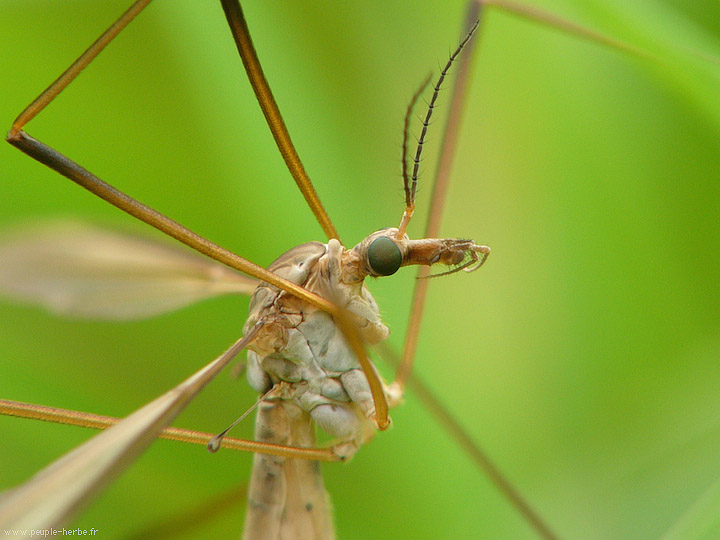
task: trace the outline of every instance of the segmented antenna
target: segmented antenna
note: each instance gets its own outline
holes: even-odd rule
[[[407,108],[404,120],[402,152],[402,173],[404,184],[406,206],[410,206],[413,202],[413,198],[411,197],[410,178],[408,171],[408,160],[409,156],[408,147],[408,142],[410,130],[409,126],[412,113],[420,96],[430,82],[432,74],[430,73],[425,78],[413,96]]]
[[[467,43],[471,39],[479,24],[479,20],[477,20],[452,54],[442,71],[434,87],[434,89],[423,124],[421,134],[418,140],[418,146],[415,154],[412,177],[409,188],[406,174],[405,157],[405,151],[403,157],[404,179],[405,183],[406,199],[406,208],[399,226],[397,237],[400,238],[404,235],[408,224],[414,212],[415,204],[414,205],[421,156],[431,118],[442,84],[454,61]],[[406,126],[408,120],[409,114],[406,117]]]

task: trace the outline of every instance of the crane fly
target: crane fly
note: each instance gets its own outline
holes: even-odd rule
[[[436,100],[452,64],[475,32],[480,21],[475,21],[442,70],[434,87],[414,156],[408,152],[408,124],[417,93],[407,113],[402,158],[406,209],[398,226],[378,230],[352,249],[346,249],[317,195],[294,148],[262,71],[239,2],[222,2],[227,21],[259,103],[285,162],[329,242],[308,242],[286,252],[266,270],[205,239],[175,221],[109,185],[72,160],[27,134],[23,127],[49,105],[150,2],[138,0],[52,84],[18,116],[7,136],[8,142],[114,206],[209,257],[251,277],[228,279],[229,288],[189,295],[190,301],[231,291],[248,293],[254,288],[249,317],[240,339],[210,364],[167,393],[142,408],[43,471],[25,485],[7,493],[1,517],[8,530],[46,531],[65,525],[110,479],[123,469],[241,350],[248,349],[248,381],[259,394],[256,427],[257,443],[248,443],[256,453],[249,491],[244,538],[334,538],[329,504],[317,463],[307,458],[347,459],[372,437],[373,430],[389,428],[388,406],[399,404],[413,359],[406,355],[391,386],[385,384],[368,358],[364,343],[375,345],[387,338],[388,329],[381,321],[379,308],[363,283],[366,277],[392,276],[401,266],[442,264],[456,267],[437,275],[474,271],[484,264],[490,249],[465,239],[408,239],[407,228],[413,215],[422,151]],[[152,273],[162,273],[193,289],[183,268],[174,279],[171,267],[182,264],[177,255],[156,250],[154,261],[151,246],[101,232],[78,229],[27,235],[20,243],[5,243],[3,281],[7,292],[70,315],[144,316],[177,308],[175,294],[159,308],[151,307],[163,285],[155,289]],[[190,271],[213,285],[227,280],[223,267],[204,269],[185,260]],[[336,440],[325,452],[317,446],[314,423]],[[137,313],[127,303],[137,281],[143,281],[136,300],[143,306]],[[209,441],[208,448],[217,452],[225,432]],[[45,251],[48,261],[36,259]]]
[[[115,395],[129,393],[132,385],[129,383],[123,383],[118,364],[130,364],[124,370],[138,370],[138,372],[147,374],[144,378],[139,375],[133,376],[133,383],[141,388],[131,388],[140,391],[142,397],[135,395],[127,407],[108,410],[107,406],[93,402],[92,398],[86,398],[86,401],[72,405],[86,410],[96,410],[124,416],[140,403],[148,401],[161,390],[171,387],[177,381],[179,372],[188,373],[198,366],[197,359],[207,357],[208,346],[210,350],[220,350],[232,336],[237,335],[238,323],[235,321],[231,323],[219,320],[212,313],[211,306],[198,306],[195,318],[185,312],[172,316],[167,320],[167,326],[164,326],[162,321],[151,321],[143,324],[150,324],[150,330],[143,329],[139,325],[131,324],[126,329],[112,329],[106,326],[80,326],[79,330],[72,330],[80,335],[70,336],[67,340],[51,339],[65,330],[64,324],[44,321],[52,329],[36,337],[36,340],[24,343],[31,358],[28,361],[34,363],[47,380],[46,385],[57,384],[56,379],[59,380],[64,376],[55,366],[56,360],[47,361],[48,355],[80,358],[85,349],[92,349],[91,343],[98,337],[88,338],[91,333],[101,332],[105,337],[118,333],[123,339],[124,345],[107,346],[92,353],[96,364],[105,364],[102,373],[98,371],[92,380],[102,381],[101,374],[107,375],[114,383],[108,387],[99,383],[92,383],[100,388],[100,394],[112,403],[117,399]],[[274,150],[269,143],[268,146],[271,149],[263,156],[263,168],[254,173],[249,161],[242,155],[242,146],[233,137],[228,137],[232,141],[225,146],[214,146],[214,150],[210,150],[207,162],[216,162],[221,155],[232,160],[243,160],[244,174],[260,179],[246,187],[240,198],[231,183],[237,181],[237,173],[234,173],[233,179],[225,184],[221,184],[223,192],[228,195],[227,199],[237,198],[243,201],[255,200],[253,204],[239,210],[237,208],[230,208],[224,196],[209,212],[216,221],[216,224],[203,225],[203,233],[214,238],[226,238],[225,244],[235,246],[238,250],[244,250],[245,240],[238,240],[238,236],[245,236],[246,231],[253,231],[250,236],[275,239],[273,243],[282,236],[283,245],[271,247],[271,255],[256,255],[262,251],[257,247],[250,245],[247,255],[266,265],[278,254],[294,245],[306,241],[308,238],[317,238],[319,229],[308,227],[308,232],[305,232],[306,225],[301,220],[307,217],[306,210],[298,211],[299,205],[297,199],[288,199],[291,202],[279,198],[287,196],[282,192],[283,187],[275,187],[282,182],[275,182],[275,176],[287,175],[279,169],[272,169],[274,161],[279,161],[271,150]],[[107,94],[109,96],[97,107],[99,111],[91,111],[96,106],[91,103],[72,103],[74,85],[93,84],[93,70],[102,70],[107,57],[107,66],[113,63],[110,59],[114,47],[123,47],[121,38],[100,56],[100,58],[89,69],[52,107],[58,110],[65,104],[74,106],[76,109],[81,106],[85,116],[92,117],[92,114],[97,114],[94,121],[96,123],[100,117],[102,121],[116,125],[115,132],[121,132],[125,121],[129,121],[128,112],[114,113],[111,105],[114,98],[119,97],[117,94],[128,94],[134,97],[127,111],[145,119],[143,127],[135,131],[150,131],[151,136],[148,143],[144,144],[149,150],[145,155],[136,143],[130,154],[120,150],[122,143],[116,143],[114,139],[107,139],[101,157],[100,165],[93,165],[93,160],[99,159],[91,154],[85,160],[82,143],[84,138],[92,138],[93,123],[85,123],[85,118],[75,113],[72,114],[73,121],[81,124],[81,131],[91,129],[87,136],[74,131],[73,140],[65,142],[60,150],[66,151],[71,157],[76,158],[91,170],[105,177],[102,164],[106,161],[124,162],[127,166],[124,172],[106,176],[109,181],[116,181],[130,192],[139,195],[151,193],[148,189],[152,184],[149,180],[134,184],[133,169],[160,169],[159,166],[148,166],[150,154],[161,153],[160,150],[168,150],[162,137],[157,136],[157,119],[166,117],[163,113],[169,113],[169,109],[160,98],[157,106],[145,108],[142,106],[136,109],[141,99],[137,94],[143,92],[122,81],[113,87],[99,87],[94,89],[98,94]],[[357,490],[367,486],[372,471],[373,476],[378,472],[379,462],[387,469],[384,473],[389,478],[395,475],[398,477],[416,477],[418,468],[425,465],[425,461],[419,459],[414,467],[404,465],[429,448],[437,445],[438,434],[426,432],[433,429],[431,426],[417,424],[418,431],[424,433],[422,443],[419,437],[414,438],[418,442],[407,450],[388,455],[383,450],[384,441],[403,436],[402,422],[405,420],[404,411],[414,406],[411,394],[405,409],[399,409],[396,414],[396,430],[377,437],[374,443],[365,448],[353,460],[353,463],[347,467],[342,466],[336,480],[330,479],[329,490],[334,496],[339,516],[362,525],[369,521],[383,523],[382,533],[377,533],[374,536],[385,536],[384,533],[391,529],[387,521],[384,521],[379,514],[377,519],[368,519],[365,515],[367,512],[356,512],[358,497],[377,508],[379,512],[389,501],[396,499],[395,489],[388,490],[384,486],[374,489],[372,487],[365,488],[369,492],[359,497]],[[367,191],[367,180],[348,182],[347,178],[373,178],[378,176],[373,170],[360,168],[365,166],[359,165],[364,152],[357,152],[356,145],[359,144],[358,139],[369,139],[373,137],[354,137],[351,143],[344,141],[346,147],[353,147],[353,151],[340,152],[343,158],[349,158],[349,161],[345,161],[335,174],[326,175],[337,179],[329,184],[321,183],[317,190],[323,195],[323,200],[328,207],[332,216],[332,208],[340,204],[341,199],[350,199],[354,202],[345,206],[339,216],[332,217],[338,220],[338,228],[340,229],[344,238],[361,238],[368,230],[367,223],[362,227],[347,224],[355,216],[367,218],[368,211],[377,207],[379,198],[382,202],[379,206],[391,208],[378,223],[376,228],[396,220],[395,210],[398,205],[389,203],[392,201],[399,201],[397,184],[385,179],[381,183],[373,180],[373,194],[364,200],[362,191]],[[198,204],[201,207],[208,203],[208,195],[206,194],[206,186],[211,186],[214,182],[222,182],[222,179],[203,175],[203,166],[207,163],[194,155],[194,145],[182,146],[183,159],[177,159],[189,169],[181,170],[170,169],[170,172],[165,169],[152,171],[156,173],[156,176],[166,175],[174,180],[168,183],[162,199],[158,199],[157,193],[154,200],[147,199],[147,194],[141,197],[158,206],[158,200],[162,200],[163,211],[177,216],[183,215],[183,211],[191,222],[193,219],[197,220],[195,212]],[[467,534],[467,537],[477,537],[478,524],[474,529],[472,523],[479,523],[481,518],[474,513],[478,506],[477,498],[471,504],[473,514],[461,510],[459,505],[464,504],[441,494],[428,498],[428,486],[432,486],[433,489],[440,488],[440,484],[455,483],[456,486],[460,485],[460,478],[448,481],[446,477],[456,472],[448,470],[442,464],[427,468],[423,475],[428,475],[428,484],[424,487],[408,488],[409,493],[403,501],[407,512],[407,508],[416,508],[421,504],[424,509],[431,506],[445,508],[445,512],[440,515],[448,515],[448,510],[458,510],[458,514],[467,515],[467,522],[471,528],[467,529],[468,525],[457,525],[457,529],[451,534],[453,537],[463,537],[463,534]],[[398,126],[400,125],[402,109],[408,99],[408,95],[416,85],[419,72],[421,76],[427,66],[427,58],[424,59],[425,62],[416,65],[414,69],[404,72],[402,91],[397,98],[398,105],[388,106],[387,104],[382,106],[374,104],[366,110],[355,123],[367,123],[379,109],[382,113],[379,116],[387,116],[387,111],[398,110],[396,123],[382,118],[389,125],[388,130],[393,130],[392,144],[388,144],[384,155],[388,155],[387,161],[392,165],[397,161]],[[462,299],[454,302],[447,298],[442,303],[436,306],[437,315],[445,321],[446,332],[448,332],[448,324],[455,326],[450,321],[455,320],[459,312],[462,313],[461,319],[480,312],[470,298],[482,298],[482,293],[469,293],[477,284],[469,284],[464,279]],[[236,482],[235,473],[229,478],[227,472],[229,466],[234,472],[242,468],[233,461],[232,465],[228,465],[229,457],[222,452],[216,456],[200,458],[205,460],[202,466],[214,467],[213,473],[204,474],[199,482],[199,490],[209,494],[211,487],[216,487]],[[183,508],[197,494],[185,495],[194,490],[182,490],[183,475],[194,476],[197,460],[193,466],[179,466],[180,472],[176,470],[166,472],[173,475],[156,480],[155,484],[170,484],[179,486],[170,493],[166,490],[163,495],[153,497],[148,493],[148,500],[173,499],[179,503],[177,507]],[[218,421],[222,425],[228,413],[227,402],[233,403],[233,409],[245,408],[252,400],[249,393],[245,395],[242,402],[235,395],[238,391],[238,385],[228,383],[228,388],[231,388],[226,395],[214,398],[205,398],[203,393],[199,399],[210,399],[210,409],[213,411],[213,416],[222,416],[223,419]],[[326,61],[349,61],[357,59],[342,53],[346,53],[341,47],[348,39],[345,30],[364,18],[347,15],[346,26],[338,25],[343,31],[339,32],[331,43],[325,43],[334,54],[323,54],[322,57]],[[437,54],[438,50],[443,53],[453,37],[461,33],[455,28],[447,25],[444,30],[438,29],[432,32],[434,42],[422,45],[425,52],[431,54],[431,60],[434,61],[436,57],[440,63],[444,61],[443,54]],[[28,453],[46,452],[42,457],[35,458],[38,469],[41,463],[49,461],[60,453],[57,445],[53,451],[45,440],[47,435],[39,435],[43,441],[31,445],[32,449],[18,448],[17,452],[25,456]],[[109,212],[103,217],[101,213],[105,211],[93,202],[83,202],[88,198],[79,194],[75,196],[78,190],[73,190],[72,186],[59,188],[73,194],[67,197],[86,205],[85,213],[100,216],[105,221],[117,221],[113,214]],[[152,22],[161,20],[159,15],[153,15],[153,12],[150,10],[131,25],[127,31],[132,34],[134,28],[147,23],[149,28],[145,28],[152,33],[163,33],[163,29],[167,31],[167,26],[162,22]],[[502,222],[502,217],[495,215],[491,207],[469,203],[468,196],[464,198],[466,201],[457,201],[465,211],[463,212],[466,221],[473,222],[475,219],[473,211],[480,207],[484,210],[480,214],[487,214],[488,220]],[[313,129],[312,132],[305,127],[313,122],[309,122],[306,117],[297,122],[301,136],[295,135],[296,128],[291,124],[291,131],[298,140],[303,140],[304,137],[312,141],[327,140],[324,130]],[[182,188],[189,194],[188,199],[192,199],[185,203],[164,202],[171,199],[173,194],[177,196],[181,195],[174,178],[180,178],[184,174],[192,175],[197,181],[190,185]],[[487,340],[490,339],[487,337],[478,338],[466,333],[466,343],[472,344],[472,358],[481,362],[485,349],[492,346]],[[213,117],[213,130],[202,134],[207,138],[212,133],[215,136],[215,128],[232,134],[240,125],[244,131],[246,118],[244,116],[231,126],[224,123],[225,119],[222,115]],[[74,430],[55,431],[55,427],[30,428],[28,434],[16,440],[23,440],[33,437],[32,432],[39,432],[41,428],[54,434],[51,438],[74,437],[77,442],[84,437],[82,433],[78,434]],[[150,361],[140,360],[139,349],[143,347],[153,360],[153,364],[160,357],[170,354],[175,365],[165,369],[157,369],[158,366],[150,365]],[[219,29],[216,33],[217,37],[204,33],[196,42],[196,51],[204,51],[210,47],[203,40],[218,40],[219,43],[221,37],[225,41],[227,40],[227,29]],[[233,81],[227,92],[229,96],[223,96],[221,92],[216,98],[209,100],[215,104],[222,101],[221,109],[227,101],[236,100],[239,97],[235,94],[241,92],[239,81]],[[172,343],[160,346],[160,338],[172,324],[178,324],[186,330],[181,335],[171,340]],[[447,356],[438,354],[429,355],[434,360],[442,358],[441,362],[448,366],[469,356],[469,348],[464,348],[464,353],[458,354],[457,352]],[[357,81],[357,79],[365,79],[366,77],[358,77],[358,73],[353,73],[353,78],[336,80],[334,89],[349,93],[360,91],[353,85],[348,84],[348,81]],[[58,193],[56,184],[61,184],[44,179],[42,185],[44,190],[48,190],[46,196],[50,201],[48,204],[57,206],[57,200],[61,195]],[[312,166],[307,165],[316,183],[323,175],[316,172],[328,153],[323,145]],[[348,112],[344,102],[334,102],[330,100],[321,100],[331,109],[330,116]],[[173,80],[173,67],[161,62],[153,68],[162,71],[172,84],[182,77],[175,71],[176,78]],[[42,394],[42,387],[38,387],[34,382],[24,382],[21,376],[18,381],[18,387],[25,387],[32,397],[34,394]],[[397,58],[402,58],[410,47],[409,43],[415,43],[408,32],[408,38],[396,38],[403,42],[399,45]],[[384,87],[379,93],[377,81],[361,88],[367,93],[376,97],[388,92]],[[156,60],[153,56],[162,51],[162,44],[152,49],[143,49],[142,56],[149,62]],[[197,454],[194,450],[174,450],[164,453],[161,459],[169,462],[173,458],[170,454],[187,454],[191,452],[195,461]],[[49,137],[41,135],[43,115],[31,124],[31,133],[36,134],[43,140]],[[265,151],[255,146],[252,139],[259,136],[258,134],[264,132],[259,129],[249,134],[250,140],[244,145],[246,148],[252,145],[252,154]],[[77,377],[77,372],[96,369],[92,365],[71,366],[70,368],[64,368],[63,371],[70,370],[70,373],[74,373],[73,377]],[[301,94],[298,108],[306,112],[311,108],[307,105],[313,95]],[[209,345],[198,342],[205,334],[223,334],[222,338],[215,338],[215,341]],[[469,413],[469,419],[480,414],[480,409],[470,407],[467,403],[457,408]],[[292,92],[304,92],[303,88],[297,88],[297,85],[289,82],[274,88],[276,92],[282,92],[285,87],[292,88]],[[399,309],[394,306],[394,301],[380,301],[384,312],[387,310],[389,315]],[[471,366],[469,371],[463,371],[463,377],[471,377],[475,381],[480,380],[480,376]],[[194,118],[181,117],[176,127],[182,126],[186,129]],[[447,291],[447,287],[452,287],[453,277],[440,282],[436,285]],[[27,315],[14,313],[13,316],[19,325],[26,324]],[[463,392],[461,388],[454,388],[452,399],[447,393],[446,401],[458,399]],[[393,325],[393,334],[402,335],[402,316],[396,318],[400,321],[400,325]],[[384,78],[397,68],[398,61],[387,72],[378,75],[376,81]],[[266,49],[273,48],[265,45],[258,45],[261,58],[265,59]],[[276,220],[267,220],[270,213],[276,211],[284,217]],[[379,298],[389,295],[382,282],[377,282],[381,292]],[[336,136],[330,139],[342,139],[345,136],[335,129],[328,132]],[[429,520],[443,523],[443,531],[451,530],[448,527],[453,525],[446,522],[447,520]],[[220,232],[222,228],[236,231],[234,237],[224,236],[227,233]],[[171,112],[179,114],[188,114],[183,106],[176,106],[176,110]],[[53,440],[53,445],[64,444],[66,449],[75,446],[72,442],[60,443]],[[72,392],[75,393],[85,392],[80,386],[90,386],[88,385],[76,385]],[[382,163],[384,160],[379,158],[373,152],[373,163]],[[389,189],[379,197],[374,190],[377,187],[377,189]],[[35,401],[48,404],[48,398],[38,397]],[[199,421],[200,428],[207,429],[207,420]],[[208,107],[202,107],[198,115],[208,114]],[[146,512],[144,508],[137,508],[131,512],[134,514]],[[162,467],[151,474],[166,475]],[[469,234],[465,228],[457,228],[458,234]],[[281,108],[286,111],[283,105],[289,97],[279,99]],[[66,65],[60,65],[50,75],[60,72]],[[190,34],[197,30],[193,24],[188,23]],[[429,194],[429,188],[419,195],[420,200]],[[39,87],[48,81],[38,79],[35,86]],[[92,512],[87,519],[88,528],[94,518]],[[143,379],[154,381],[154,388],[148,388],[149,382],[144,382]],[[163,452],[163,443],[154,446],[160,448],[152,452]],[[365,103],[367,97],[358,97],[357,103]],[[234,316],[239,312],[236,305],[231,306]],[[47,351],[38,348],[41,342],[45,342]],[[405,529],[396,535],[401,537],[407,536]],[[76,125],[67,118],[63,123],[67,125]],[[253,222],[262,223],[262,226],[253,229]],[[484,230],[476,226],[470,226],[471,231]],[[324,65],[315,71],[316,74],[323,73]],[[397,167],[386,167],[392,175]],[[228,55],[227,63],[237,62],[237,58],[230,59]],[[193,332],[187,329],[192,327],[200,336],[195,336]],[[274,62],[268,64],[265,60],[266,69],[270,69]],[[492,78],[495,72],[491,69],[487,77]],[[375,127],[368,128],[374,135],[377,133]],[[439,537],[439,533],[426,533],[433,537]],[[95,36],[88,35],[83,45]],[[424,360],[423,365],[430,369],[428,360]],[[23,398],[23,395],[13,392],[14,397]],[[215,309],[219,306],[222,309],[224,300],[220,304],[214,304]],[[49,401],[59,405],[66,404],[60,399],[60,402]],[[351,537],[351,533],[347,532],[340,537]],[[21,107],[27,102],[27,95],[24,97],[25,103],[18,102]],[[168,95],[172,93],[172,88],[165,88]],[[390,52],[383,52],[383,56],[393,56]],[[493,122],[502,125],[503,118]],[[364,461],[370,467],[362,470]],[[269,78],[272,83],[276,75],[272,74]],[[68,128],[56,128],[59,131],[68,131]],[[22,85],[31,88],[30,81]],[[108,155],[107,149],[117,150]],[[72,388],[72,381],[68,381],[67,387]],[[203,222],[194,221],[193,227]],[[62,60],[62,64],[67,64],[68,58]],[[494,354],[487,353],[491,361]],[[213,323],[206,326],[206,319]],[[447,387],[442,384],[438,386],[447,390]],[[439,137],[439,125],[435,137]],[[77,150],[72,149],[74,144],[78,145]],[[463,499],[472,498],[471,495],[466,495]],[[204,409],[209,404],[206,402],[202,405]],[[467,473],[461,473],[459,476],[466,477]],[[252,26],[256,23],[250,16]],[[291,186],[288,186],[287,192],[291,193]],[[37,131],[33,131],[32,126],[36,125]],[[204,465],[212,460],[213,465]],[[426,523],[425,527],[432,527],[430,523]],[[372,532],[362,536],[373,536]],[[170,14],[171,20],[178,21]],[[488,238],[494,238],[492,234],[487,235]],[[278,171],[270,174],[268,170]],[[219,431],[223,425],[216,426]],[[343,121],[352,125],[350,120]],[[413,31],[417,32],[417,28],[413,26]],[[509,120],[512,126],[512,118],[503,120]],[[3,383],[3,389],[6,388],[6,382]],[[334,467],[325,467],[326,471]],[[478,182],[485,186],[485,181]],[[223,215],[226,208],[228,215]],[[493,302],[487,301],[489,307]],[[489,85],[496,81],[488,81]],[[477,329],[485,326],[477,325]],[[134,481],[126,480],[126,484]],[[150,9],[165,9],[160,7]],[[349,233],[343,232],[349,228]],[[471,305],[461,300],[467,300]],[[138,521],[148,521],[141,518]],[[25,381],[35,380],[26,378]],[[301,146],[300,152],[304,156]],[[6,349],[8,353],[13,349]],[[364,174],[366,171],[373,174]],[[473,420],[468,420],[471,425]],[[65,432],[70,431],[70,436]],[[453,23],[457,17],[453,17]],[[513,62],[517,59],[513,56]],[[375,68],[375,62],[371,62]],[[18,109],[12,112],[16,114]],[[217,411],[223,411],[218,415]],[[464,493],[460,487],[460,493]],[[459,520],[451,520],[454,523]],[[92,25],[90,20],[87,24]],[[161,2],[156,4],[162,6]],[[125,42],[130,41],[128,37]],[[474,382],[476,388],[478,383]],[[414,537],[421,537],[417,534]],[[191,422],[193,417],[189,417]],[[432,500],[432,504],[427,503]],[[17,477],[18,482],[21,478]],[[289,62],[291,68],[292,62]],[[61,325],[62,327],[52,325]],[[232,459],[237,460],[235,456]]]

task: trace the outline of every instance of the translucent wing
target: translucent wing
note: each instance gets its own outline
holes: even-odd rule
[[[3,494],[0,498],[0,523],[4,529],[44,530],[64,526],[150,445],[162,428],[169,424],[200,391],[253,339],[258,327],[249,331],[226,351],[212,362],[172,389],[141,408],[111,428],[97,435],[49,465],[24,484]]]
[[[184,248],[149,239],[100,228],[77,222],[53,222],[17,230],[0,241],[0,293],[21,301],[38,304],[56,313],[85,318],[121,320],[148,317],[171,311],[207,298],[227,294],[251,294],[258,282]]]

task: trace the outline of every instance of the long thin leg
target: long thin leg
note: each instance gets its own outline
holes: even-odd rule
[[[624,52],[642,57],[652,57],[649,53],[622,41],[608,36],[538,8],[521,4],[511,0],[473,0],[474,4],[489,6],[523,18],[531,22],[548,26],[567,33],[573,34],[581,38],[608,46]]]
[[[30,156],[66,177],[92,193],[134,217],[152,226],[192,248],[230,267],[256,278],[269,283],[296,296],[321,309],[331,312],[337,309],[333,304],[293,283],[276,275],[236,254],[209,241],[175,221],[108,184],[59,152],[23,131],[12,130],[8,135],[7,141]]]
[[[457,73],[450,100],[451,103],[442,138],[442,143],[431,198],[429,215],[424,235],[425,239],[438,237],[440,224],[450,178],[451,166],[457,140],[471,62],[476,45],[481,36],[477,36],[465,45],[464,53],[458,59]],[[403,386],[410,375],[415,354],[429,281],[425,279],[418,279],[415,283],[411,313],[403,349],[402,359],[395,376],[396,382]],[[464,28],[469,28],[481,17],[479,4],[470,4]],[[418,277],[423,278],[429,275],[430,271],[428,266],[419,266]],[[482,32],[480,27],[476,32]]]
[[[443,210],[462,117],[462,112],[474,49],[481,36],[479,34],[474,41],[470,41],[465,47],[464,53],[458,60],[457,74],[445,127],[438,161],[436,169],[428,219],[425,231],[426,238],[439,236],[439,229],[443,214]],[[469,4],[465,28],[469,27],[482,16],[481,11],[484,6],[493,7],[523,18],[531,22],[545,25],[618,50],[630,54],[641,57],[650,57],[648,53],[621,41],[539,9],[527,6],[508,0],[472,0]],[[420,278],[416,284],[413,296],[413,300],[401,363],[396,373],[396,381],[402,386],[410,375],[415,354],[429,281]],[[417,277],[425,277],[429,274],[428,268],[420,266]]]
[[[41,111],[80,74],[80,72],[124,29],[152,0],[138,0],[119,18],[64,72],[27,107],[19,114],[12,126],[9,136],[18,131]]]
[[[53,422],[94,429],[108,429],[123,420],[121,418],[15,401],[0,398],[0,414],[10,416]],[[283,446],[243,439],[224,437],[221,444],[221,448],[276,455],[294,458],[321,461],[339,461],[343,459],[329,448],[303,448]],[[205,446],[217,435],[183,428],[166,427],[156,436],[160,438]]]
[[[241,7],[238,0],[221,0],[226,17],[248,76],[259,103],[279,150],[308,205],[313,212],[328,238],[335,238],[339,240],[339,236],[320,200],[310,180],[296,151],[265,76],[253,45]]]
[[[538,533],[544,540],[557,540],[557,536],[535,511],[484,451],[469,435],[455,418],[434,395],[427,385],[415,377],[410,382],[415,392],[426,406],[482,469],[506,498]],[[480,35],[466,45],[464,53],[460,58],[457,74],[450,101],[449,113],[444,130],[440,155],[437,166],[431,201],[431,208],[425,230],[425,238],[432,238],[438,236],[457,142],[475,45],[479,39]],[[402,387],[408,382],[416,350],[429,279],[416,279],[410,318],[401,361],[396,373],[396,380]],[[481,18],[480,4],[474,2],[469,5],[465,26],[469,27]],[[429,267],[419,266],[418,278],[426,277],[429,273]]]
[[[396,372],[396,382],[402,387],[409,382],[425,405],[494,482],[498,488],[542,538],[550,540],[558,537],[525,500],[489,457],[487,453],[474,441],[434,395],[427,386],[417,379],[409,381],[415,356],[429,280],[418,279],[415,284],[410,317],[401,360]],[[435,176],[429,214],[424,236],[429,238],[438,236],[462,117],[462,113],[475,45],[480,36],[476,36],[476,40],[469,42],[459,60],[456,79],[452,94]],[[598,42],[635,55],[646,56],[643,52],[624,43],[542,11],[504,0],[476,0],[469,3],[465,26],[467,29],[480,18],[482,5],[491,5],[535,22],[541,22],[589,40]],[[428,267],[420,266],[418,273],[419,278],[426,277],[429,273]]]
[[[300,287],[275,275],[243,258],[207,240],[153,209],[132,198],[103,181],[79,165],[42,142],[35,139],[23,131],[23,127],[57,97],[82,71],[152,0],[138,0],[114,23],[58,78],[18,115],[7,136],[8,142],[42,163],[55,170],[111,204],[184,243],[194,249],[237,270],[272,284],[326,311],[335,309],[330,302],[304,290]]]
[[[27,154],[120,209],[200,252],[230,267],[269,283],[331,314],[352,347],[369,382],[375,404],[377,424],[380,429],[386,429],[389,425],[387,401],[380,381],[368,357],[362,340],[357,330],[340,308],[331,302],[298,286],[211,242],[157,211],[141,203],[105,182],[65,156],[23,131],[24,125],[46,107],[119,33],[151,0],[139,0],[107,30],[54,82],[18,116],[7,136],[9,142]]]
[[[229,25],[248,76],[279,150],[304,197],[328,237],[340,239],[338,234],[324,209],[295,149],[266,79],[254,48],[240,4],[238,0],[221,0]],[[389,427],[388,406],[382,385],[367,356],[359,335],[353,325],[343,312],[332,305],[332,309],[327,311],[334,316],[339,327],[350,342],[369,382],[376,411],[376,423],[381,430]]]
[[[557,536],[543,519],[532,507],[490,457],[487,451],[482,448],[473,438],[458,420],[435,394],[429,385],[419,378],[415,373],[407,379],[407,384],[437,421],[448,433],[458,446],[464,450],[493,483],[506,499],[538,534],[543,540],[560,540]],[[384,359],[394,363],[400,358],[385,344],[381,344],[379,348]]]
[[[27,482],[9,492],[0,501],[0,521],[4,529],[21,528],[47,529],[62,526],[80,512],[112,479],[118,475],[152,443],[159,432],[174,419],[195,396],[244,348],[254,339],[261,324],[257,324],[215,360],[164,394],[139,409],[111,428],[94,437],[49,465]]]
[[[352,347],[369,382],[375,404],[378,427],[383,430],[389,426],[387,401],[380,381],[366,353],[362,339],[357,330],[343,310],[329,301],[209,241],[173,220],[120,191],[45,144],[31,137],[23,131],[13,131],[8,136],[8,141],[35,159],[48,166],[109,203],[202,253],[222,263],[286,291],[331,314]]]
[[[396,382],[402,387],[409,383],[424,404],[458,443],[488,475],[502,493],[542,538],[549,540],[558,538],[550,528],[525,500],[484,451],[468,434],[463,427],[424,383],[411,375],[429,282],[425,279],[418,279],[415,285],[410,316],[402,356],[396,371]],[[438,237],[462,116],[463,107],[475,43],[471,41],[466,46],[463,56],[458,60],[459,64],[435,175],[435,180],[424,237]],[[532,22],[543,24],[639,57],[649,57],[647,53],[628,44],[543,11],[507,0],[473,0],[469,4],[465,27],[469,27],[481,17],[481,9],[485,6],[492,6]],[[429,273],[427,267],[419,267],[418,278],[426,277]],[[385,356],[391,358],[393,354],[387,350]]]
[[[265,78],[251,39],[239,2],[235,0],[223,0],[222,2],[229,25],[256,96],[281,154],[298,186],[328,238],[340,238],[322,204],[312,184],[296,151],[269,86]],[[17,117],[10,131],[11,135],[19,131],[54,99],[152,0],[138,0],[89,47],[77,60]]]

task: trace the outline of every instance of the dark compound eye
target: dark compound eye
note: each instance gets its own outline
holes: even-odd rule
[[[368,249],[368,258],[370,266],[375,273],[379,275],[386,276],[392,275],[398,270],[402,263],[402,255],[400,250],[394,242],[388,237],[381,236],[375,239],[370,245]]]

